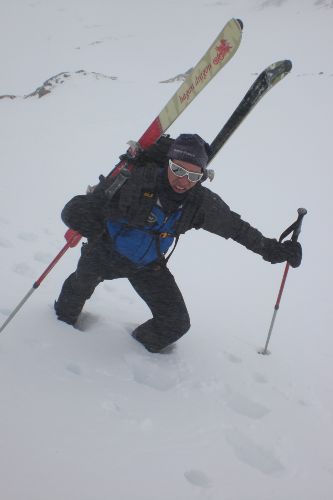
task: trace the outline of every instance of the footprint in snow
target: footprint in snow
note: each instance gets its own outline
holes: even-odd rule
[[[122,411],[121,406],[117,403],[111,400],[106,400],[101,403],[101,405],[102,409],[108,412],[112,413],[116,413],[120,414]]]
[[[36,252],[34,255],[34,260],[41,263],[46,264],[48,264],[50,261],[51,263],[52,258],[51,254],[43,252]]]
[[[43,228],[43,233],[49,236],[52,236],[53,234],[53,232],[48,228]]]
[[[97,324],[99,320],[99,316],[97,315],[92,314],[88,312],[82,312],[79,317],[75,325],[75,329],[79,330],[80,331],[84,331],[89,330],[89,329]]]
[[[199,470],[191,469],[192,470],[185,471],[184,475],[188,482],[198,487],[203,488],[209,488],[212,486],[212,482],[210,478],[203,472]]]
[[[37,240],[38,238],[36,234],[27,232],[22,232],[18,234],[18,238],[25,241],[32,242]]]
[[[229,407],[237,413],[242,415],[253,419],[257,419],[261,418],[271,411],[266,407],[249,399],[245,396],[241,394],[235,392],[231,392],[224,395],[224,399]]]
[[[0,237],[0,247],[7,248],[12,248],[13,246],[13,244],[8,240],[2,237]]]
[[[242,359],[235,355],[231,353],[225,353],[226,356],[229,361],[233,363],[242,363]]]
[[[160,391],[166,391],[178,385],[181,381],[181,374],[176,362],[171,355],[153,354],[144,352],[141,354],[132,353],[125,356],[125,361],[132,373],[133,378],[137,383],[145,385]]]
[[[238,429],[229,429],[225,431],[225,436],[226,442],[230,445],[238,459],[242,462],[254,468],[267,475],[279,475],[285,471],[285,467],[275,456],[274,452],[253,442]]]
[[[66,370],[73,374],[77,375],[81,375],[82,374],[82,370],[81,370],[80,366],[74,363],[68,363],[65,368],[66,368]]]
[[[29,277],[33,278],[34,276],[34,274],[31,267],[26,263],[24,262],[14,265],[12,269],[15,273],[20,275]]]
[[[1,307],[0,312],[3,316],[7,316],[6,317],[10,315],[11,311],[8,309],[2,308]]]
[[[267,383],[267,378],[263,375],[257,372],[253,374],[253,378],[255,382],[260,383],[262,384]]]
[[[106,400],[101,403],[101,408],[114,419],[115,416],[119,417],[119,418],[127,423],[137,427],[140,430],[144,432],[149,431],[153,428],[153,422],[151,418],[147,417],[139,418],[130,410],[126,409],[126,405],[123,406],[112,400]]]

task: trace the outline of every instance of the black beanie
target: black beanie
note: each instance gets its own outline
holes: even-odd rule
[[[209,146],[199,135],[195,134],[182,134],[176,139],[175,139],[169,150],[168,155],[172,160],[178,160],[185,161],[191,163],[200,167],[204,170],[206,168],[208,161],[208,156]]]

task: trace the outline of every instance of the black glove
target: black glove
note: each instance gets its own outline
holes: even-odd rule
[[[302,248],[300,243],[296,241],[297,242],[295,242],[291,240],[286,241],[281,244],[284,246],[284,250],[288,256],[287,260],[291,267],[296,268],[300,266],[302,259]]]
[[[262,254],[263,258],[273,264],[282,262],[287,261],[291,266],[295,268],[300,266],[302,258],[302,248],[299,242],[295,242],[290,240],[280,243],[276,240],[272,239],[266,239],[264,246],[264,250]]]

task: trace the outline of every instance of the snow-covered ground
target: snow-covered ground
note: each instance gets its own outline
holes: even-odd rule
[[[0,325],[65,243],[60,211],[67,200],[110,171],[129,139],[137,139],[175,91],[180,83],[160,83],[188,70],[197,61],[228,19],[236,16],[244,21],[243,43],[235,57],[174,124],[169,133],[197,132],[210,142],[254,80],[256,74],[276,60],[288,58],[294,62],[291,74],[266,96],[213,162],[217,177],[211,187],[234,209],[269,237],[277,237],[296,217],[299,206],[308,208],[300,238],[305,252],[302,267],[290,272],[270,345],[270,357],[256,353],[264,344],[284,266],[272,266],[235,243],[196,230],[182,238],[169,264],[187,301],[193,326],[171,355],[148,354],[128,333],[150,313],[125,280],[103,283],[85,307],[83,332],[56,321],[52,306],[66,277],[75,268],[80,248],[70,249],[0,337],[0,500],[287,500],[330,500],[333,494],[332,299],[332,86],[333,1],[325,0],[140,0],[2,0],[0,23],[1,95],[18,96],[0,98],[0,262],[1,276]],[[52,82],[51,92],[39,98],[37,94],[26,99],[48,79],[65,72]]]

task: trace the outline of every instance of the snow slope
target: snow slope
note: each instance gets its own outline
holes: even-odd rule
[[[185,296],[193,326],[171,355],[148,354],[128,335],[132,328],[149,317],[149,311],[124,279],[102,284],[87,304],[81,322],[82,330],[75,330],[56,320],[52,308],[63,281],[75,267],[80,248],[70,249],[0,337],[0,500],[222,500],[331,500],[333,492],[332,421],[332,316],[331,151],[333,66],[331,58],[333,6],[330,0],[233,0],[154,0],[83,0],[3,0],[0,22],[2,39],[0,93],[0,102],[1,172],[0,195],[0,324],[4,321],[64,244],[60,211],[68,199],[96,182],[99,173],[107,174],[130,139],[137,139],[180,83],[161,83],[189,70],[231,16],[244,21],[244,39],[236,56],[173,126],[169,133],[197,132],[210,142],[260,71],[270,63],[289,57],[293,62],[293,72],[266,96],[214,161],[216,179],[211,186],[235,210],[269,237],[277,237],[296,217],[299,206],[308,208],[300,239],[304,248],[303,266],[290,272],[270,345],[271,356],[261,356],[256,351],[264,345],[284,265],[272,266],[233,242],[196,230],[182,238],[169,264]],[[49,93],[29,96],[45,83]]]

